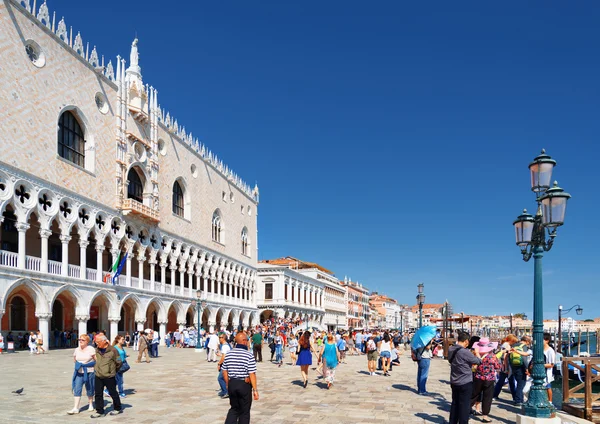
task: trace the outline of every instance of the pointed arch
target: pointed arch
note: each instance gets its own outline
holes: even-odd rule
[[[34,281],[28,278],[20,278],[11,283],[4,292],[1,304],[1,309],[6,310],[6,303],[8,298],[15,289],[22,287],[34,298],[36,307],[35,309],[36,313],[49,313],[49,303],[41,287]]]
[[[98,297],[103,296],[107,299],[108,303],[109,314],[112,316],[118,316],[119,314],[118,302],[114,295],[105,289],[102,289],[95,292],[91,297],[87,305],[87,311],[90,310],[94,302]]]
[[[141,313],[146,311],[146,308],[143,307],[141,302],[139,298],[136,294],[132,293],[128,293],[128,294],[124,296],[121,300],[119,304],[119,313],[125,304],[129,299],[134,303],[135,307],[135,319],[138,321],[143,320],[145,316]]]
[[[150,307],[153,303],[155,305],[158,311],[158,320],[161,322],[165,322],[167,319],[167,313],[168,309],[160,298],[156,297],[151,297],[146,304],[144,309],[144,317],[147,316]]]
[[[75,300],[75,311],[76,315],[87,315],[88,311],[85,308],[85,302],[83,297],[80,291],[76,287],[71,284],[64,284],[55,290],[53,294],[49,305],[49,309],[52,310],[55,302],[61,293],[68,292]]]

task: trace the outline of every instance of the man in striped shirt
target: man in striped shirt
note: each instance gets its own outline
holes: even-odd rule
[[[256,362],[247,345],[248,341],[247,335],[243,332],[239,332],[235,337],[236,346],[228,352],[222,365],[223,377],[226,383],[231,407],[226,418],[225,424],[250,424],[250,411],[252,403],[252,398],[257,401],[259,398],[257,387],[256,370]]]

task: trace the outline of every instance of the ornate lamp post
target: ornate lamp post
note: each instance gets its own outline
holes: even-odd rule
[[[559,336],[557,351],[558,349],[558,353],[562,353],[562,313],[563,309],[562,305],[559,305],[558,310],[558,330]],[[563,312],[567,315],[573,308],[577,307],[576,311],[577,315],[582,315],[583,311],[583,308],[579,305],[577,304],[568,309]]]
[[[462,312],[460,313],[461,317],[461,332],[464,332],[464,312]]]
[[[201,290],[197,290],[196,293],[197,300],[192,300],[192,305],[196,308],[197,314],[197,320],[198,324],[197,333],[197,342],[195,350],[197,352],[201,351],[200,331],[201,327],[201,315],[204,308],[206,308],[207,303],[206,300],[206,293],[202,292]]]
[[[510,313],[510,334],[514,333],[513,332],[513,313]]]
[[[557,228],[564,223],[567,201],[571,196],[558,186],[556,182],[550,187],[552,172],[556,162],[542,150],[541,154],[535,158],[529,166],[531,174],[531,186],[536,195],[537,211],[535,216],[528,214],[526,210],[513,222],[516,233],[516,243],[520,248],[524,260],[528,261],[534,256],[534,309],[533,332],[533,383],[527,403],[523,407],[526,416],[544,418],[550,417],[555,413],[555,409],[548,399],[544,383],[546,374],[545,369],[543,351],[543,296],[542,273],[542,259],[544,252],[550,250],[556,236]]]
[[[418,287],[418,292],[417,299],[419,306],[419,328],[423,327],[422,326],[422,312],[423,306],[425,299],[425,294],[423,293],[424,285],[423,283],[419,283],[417,287]]]

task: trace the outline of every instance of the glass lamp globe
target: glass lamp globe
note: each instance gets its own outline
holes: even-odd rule
[[[542,206],[542,222],[544,226],[551,227],[557,227],[563,225],[566,211],[567,200],[572,196],[558,186],[558,184],[555,180],[553,187],[547,190],[545,194],[540,199]]]
[[[531,183],[532,191],[539,193],[545,192],[550,186],[553,168],[556,164],[556,161],[546,154],[544,148],[540,154],[530,163],[529,167],[531,175]]]
[[[526,209],[524,209],[522,214],[513,222],[515,228],[516,242],[517,245],[523,248],[527,246],[531,242],[533,229],[534,225],[534,219],[532,215],[528,214]]]

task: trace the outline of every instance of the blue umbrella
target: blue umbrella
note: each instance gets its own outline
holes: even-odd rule
[[[417,330],[412,339],[411,343],[411,347],[416,350],[425,347],[430,341],[434,339],[437,331],[437,326],[424,326]]]

